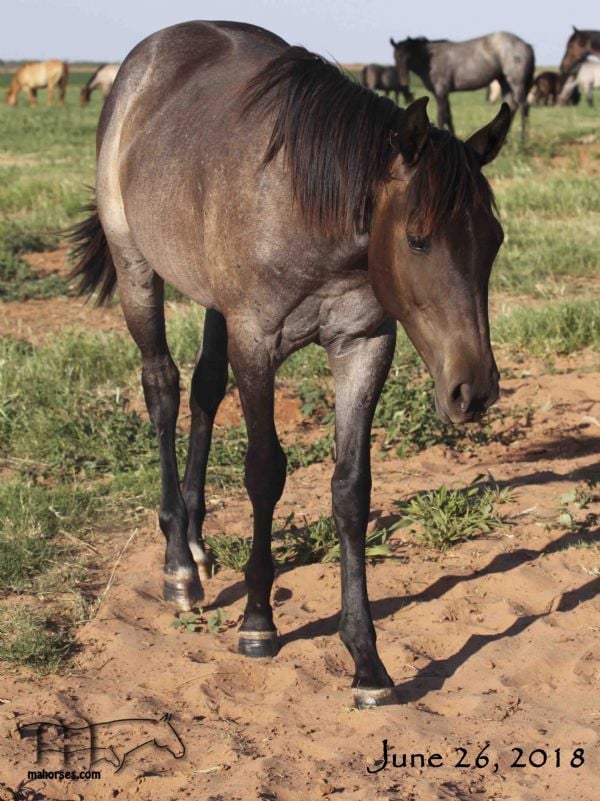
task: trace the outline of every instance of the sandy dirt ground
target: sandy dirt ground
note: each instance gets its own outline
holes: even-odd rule
[[[462,487],[483,475],[512,490],[511,501],[500,509],[507,526],[441,554],[419,545],[408,531],[396,530],[392,539],[395,558],[369,565],[368,578],[380,653],[396,684],[397,704],[361,712],[352,708],[350,659],[338,637],[339,569],[336,564],[312,565],[279,572],[274,585],[275,616],[283,647],[273,660],[250,660],[237,654],[237,627],[245,604],[241,575],[222,569],[207,583],[204,611],[222,609],[222,630],[191,632],[173,628],[173,610],[161,600],[162,537],[153,522],[136,530],[115,531],[102,538],[96,614],[78,632],[79,649],[65,674],[41,678],[28,670],[0,668],[0,799],[98,801],[108,799],[235,801],[316,801],[329,797],[343,801],[422,801],[475,798],[514,801],[538,801],[549,798],[595,801],[600,785],[600,645],[600,560],[597,504],[578,511],[570,528],[558,522],[561,495],[599,476],[600,378],[581,355],[556,364],[570,373],[545,374],[537,363],[513,364],[503,385],[502,407],[531,407],[531,420],[509,444],[497,443],[461,454],[437,446],[409,459],[374,459],[372,525],[393,523],[399,501],[444,483]],[[89,751],[65,766],[61,754],[49,754],[37,765],[35,737],[20,737],[16,726],[42,720],[75,726],[131,718],[159,719],[168,712],[173,719],[159,722],[149,744],[129,754],[120,770],[105,760],[96,764],[101,780],[27,780],[28,770],[86,770]],[[312,519],[330,512],[329,479],[333,465],[325,462],[291,474],[276,516],[281,524],[290,512]],[[210,497],[206,532],[247,535],[251,523],[249,502],[241,495]],[[97,736],[121,756],[149,738],[146,724],[121,723]],[[390,753],[388,765],[379,769],[385,739]],[[109,309],[106,326],[120,325]]]

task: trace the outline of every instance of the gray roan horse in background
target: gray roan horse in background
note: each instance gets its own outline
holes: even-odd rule
[[[245,573],[248,595],[240,636],[239,651],[250,656],[273,656],[278,647],[270,600],[274,571],[271,553],[272,518],[286,479],[286,458],[278,440],[274,420],[275,371],[290,354],[313,341],[326,348],[336,388],[336,463],[332,481],[333,510],[341,545],[342,608],[340,633],[356,665],[353,685],[358,706],[391,699],[393,683],[377,653],[366,584],[365,537],[370,505],[370,435],[373,413],[394,353],[396,319],[402,323],[435,379],[437,412],[449,423],[476,421],[498,396],[498,374],[489,340],[487,289],[491,267],[502,240],[502,228],[494,215],[492,192],[480,170],[501,148],[511,119],[508,106],[465,143],[429,125],[423,98],[402,111],[391,101],[363,88],[318,56],[248,24],[189,22],[162,30],[140,43],[125,60],[102,112],[97,135],[96,210],[77,228],[79,263],[75,270],[82,293],[99,289],[99,300],[106,300],[117,284],[127,325],[141,352],[143,393],[158,437],[162,487],[159,519],[166,541],[164,596],[187,610],[202,598],[198,567],[205,573],[209,561],[200,535],[205,514],[204,484],[214,416],[225,392],[229,362],[236,378],[248,432],[245,481],[254,512],[253,547]],[[203,340],[192,382],[189,451],[182,487],[178,475],[174,437],[180,397],[179,374],[167,347],[163,306],[163,280],[207,308]]]
[[[489,85],[492,80],[499,80],[503,98],[514,114],[518,108],[522,111],[521,137],[524,138],[528,107],[527,96],[533,80],[535,63],[533,48],[517,36],[506,32],[498,32],[462,42],[443,40],[431,41],[423,37],[397,42],[390,38],[401,84],[409,86],[409,71],[416,73],[422,80],[427,90],[434,94],[438,107],[438,126],[454,131],[448,95],[452,91],[475,90]]]
[[[377,64],[370,64],[363,67],[361,74],[361,85],[373,91],[381,90],[388,96],[393,92],[395,101],[397,104],[399,99],[399,93],[402,93],[405,103],[409,103],[413,101],[414,97],[407,86],[404,85],[400,82],[397,68],[394,66],[385,66]]]

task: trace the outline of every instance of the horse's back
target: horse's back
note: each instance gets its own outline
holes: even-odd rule
[[[49,60],[29,63],[24,65],[17,71],[16,76],[22,86],[28,86],[34,88],[43,88],[49,84],[57,81],[66,74],[67,70],[66,64],[60,60],[53,59]]]
[[[151,264],[166,270],[163,277],[203,304],[211,300],[197,288],[207,285],[200,267],[205,252],[223,239],[224,216],[236,214],[239,193],[255,193],[256,166],[264,154],[268,138],[266,125],[259,118],[249,125],[240,121],[244,98],[243,88],[251,77],[288,45],[280,38],[254,26],[232,23],[188,22],[157,32],[139,44],[123,62],[101,115],[98,131],[97,203],[101,221],[110,244],[127,250],[134,246]],[[173,237],[174,231],[186,231],[186,236]]]

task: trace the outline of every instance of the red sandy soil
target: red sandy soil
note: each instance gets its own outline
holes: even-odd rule
[[[282,640],[281,652],[273,660],[250,660],[237,654],[237,628],[245,604],[241,575],[224,569],[207,583],[204,613],[221,608],[226,623],[218,634],[203,626],[199,633],[172,628],[173,609],[160,599],[163,541],[153,522],[135,531],[112,531],[103,541],[97,597],[103,597],[91,620],[78,629],[79,650],[64,674],[42,678],[25,669],[0,668],[0,799],[140,799],[140,801],[430,801],[440,799],[539,801],[547,798],[595,801],[600,784],[600,549],[598,547],[598,505],[572,512],[583,527],[571,532],[558,522],[560,496],[597,475],[600,442],[600,376],[591,369],[592,359],[579,355],[557,363],[571,372],[547,375],[532,361],[512,366],[500,406],[533,408],[531,425],[510,444],[496,444],[457,454],[439,446],[407,459],[374,459],[372,525],[389,524],[397,514],[397,501],[443,484],[465,486],[483,474],[512,489],[512,500],[499,508],[508,525],[442,553],[420,546],[407,530],[393,534],[395,558],[368,565],[368,576],[379,651],[396,682],[399,704],[361,712],[352,709],[351,661],[336,633],[340,568],[333,563],[278,572],[274,587],[275,618]],[[151,745],[130,755],[119,772],[105,761],[95,766],[102,771],[102,781],[33,780],[12,794],[29,770],[61,768],[60,759],[50,756],[44,765],[36,766],[33,739],[21,740],[16,731],[17,723],[60,719],[79,725],[128,717],[160,717],[166,711],[187,749],[181,760]],[[292,473],[276,515],[280,525],[292,511],[299,520],[330,513],[329,480],[333,464],[325,463]],[[252,517],[244,494],[210,497],[206,532],[248,535]],[[390,767],[370,775],[385,737],[398,753],[441,754],[441,767]],[[455,768],[461,746],[472,764],[479,750],[489,742],[490,765],[482,768]],[[545,766],[510,766],[523,748],[525,761],[538,748],[549,756]],[[299,426],[297,406],[288,401],[283,404],[287,426]],[[222,422],[236,422],[235,401],[228,401]],[[570,767],[574,749],[585,749],[582,767]],[[71,308],[70,321],[76,321],[73,301],[50,301]],[[122,751],[137,744],[132,731]],[[532,758],[537,765],[544,756],[538,749]],[[583,540],[594,547],[576,547]]]

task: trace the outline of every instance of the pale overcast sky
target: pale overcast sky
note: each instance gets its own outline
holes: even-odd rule
[[[549,0],[446,0],[273,0],[89,0],[4,0],[0,38],[0,59],[40,59],[53,57],[70,60],[120,61],[134,45],[147,35],[163,27],[189,19],[226,19],[250,22],[272,30],[293,44],[300,44],[340,62],[390,62],[392,58],[389,38],[424,35],[433,38],[465,39],[499,30],[513,31],[534,46],[537,65],[558,65],[573,23],[580,28],[600,29],[600,2],[596,0],[578,0],[573,4]]]

